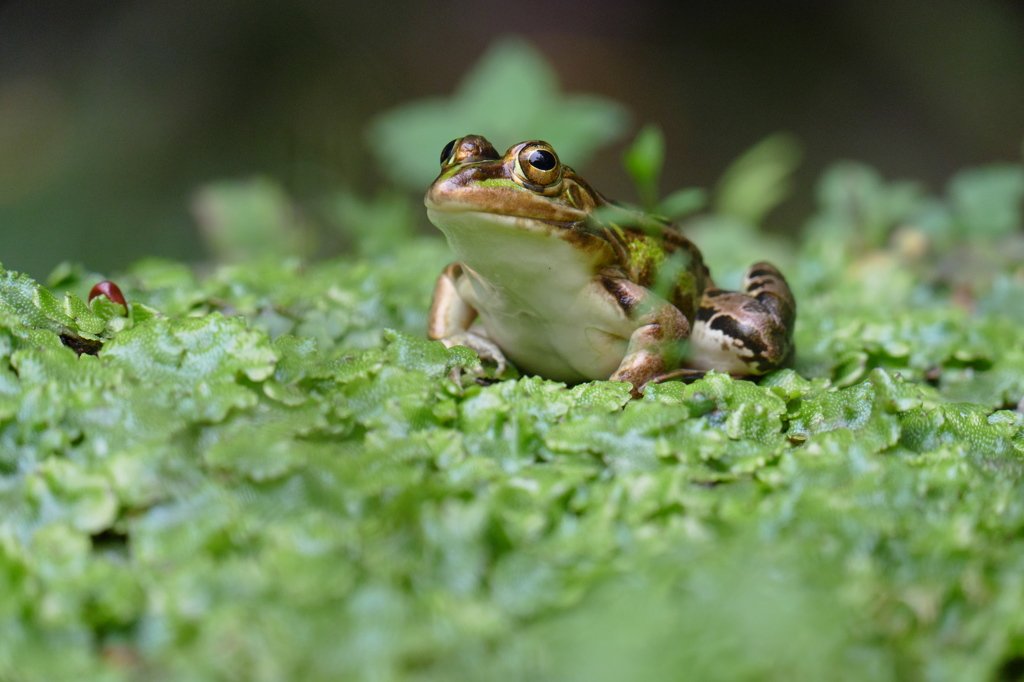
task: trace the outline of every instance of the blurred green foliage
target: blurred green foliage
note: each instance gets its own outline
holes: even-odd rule
[[[629,119],[625,109],[620,104],[595,95],[561,94],[556,74],[536,48],[521,39],[511,37],[494,44],[462,81],[453,96],[415,101],[379,116],[368,132],[368,144],[377,157],[381,168],[396,185],[422,191],[438,173],[440,151],[449,140],[469,134],[480,134],[489,139],[499,151],[524,140],[541,139],[550,142],[565,161],[575,165],[584,165],[593,151],[623,136]]]
[[[413,238],[412,211],[400,199],[343,194],[321,207],[364,255],[312,263],[303,261],[302,218],[279,188],[267,182],[209,188],[211,245],[224,263],[200,272],[168,260],[142,260],[116,277],[130,311],[86,295],[102,276],[70,263],[57,267],[45,286],[5,270],[0,283],[0,679],[310,680],[919,680],[1012,679],[1024,659],[1024,504],[1018,491],[1024,479],[1024,281],[1020,166],[965,170],[940,197],[853,163],[838,164],[820,179],[818,207],[799,246],[760,232],[759,223],[781,198],[797,157],[791,141],[774,137],[742,157],[712,194],[712,211],[693,215],[702,194],[690,189],[683,229],[703,250],[719,282],[728,285],[753,261],[770,257],[788,274],[800,307],[797,365],[752,383],[713,373],[692,384],[664,383],[631,402],[627,384],[598,381],[571,387],[534,377],[479,383],[457,369],[479,367],[474,354],[422,338],[433,280],[451,256],[440,238]],[[665,150],[650,128],[626,157],[645,201],[665,210],[655,185]]]
[[[210,253],[219,262],[244,262],[267,257],[276,257],[282,254],[309,255],[313,250],[313,238],[311,232],[303,226],[301,217],[284,191],[279,185],[265,178],[242,181],[231,181],[209,184],[196,192],[193,202],[193,212]]]
[[[664,136],[660,128],[654,125],[648,124],[638,134],[623,156],[623,165],[634,181],[641,199],[641,205],[644,210],[657,213],[657,203],[658,188],[665,152]]]
[[[792,175],[800,162],[800,151],[798,143],[788,135],[778,134],[765,139],[746,152],[729,167],[719,182],[716,193],[716,209],[719,213],[757,224],[774,208],[790,194]]]

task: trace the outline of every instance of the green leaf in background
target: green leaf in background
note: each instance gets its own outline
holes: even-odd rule
[[[391,180],[401,187],[424,191],[439,171],[439,154],[448,141],[469,134],[485,135],[500,151],[522,140],[541,139],[553,144],[562,161],[575,167],[582,167],[596,150],[619,139],[625,131],[629,118],[625,109],[616,102],[594,95],[561,93],[555,72],[537,49],[520,38],[508,38],[494,44],[467,74],[451,97],[425,99],[407,104],[380,115],[368,129],[368,143],[383,170]]]
[[[220,262],[247,261],[262,257],[279,257],[283,255],[301,256],[310,253],[313,247],[311,233],[303,224],[300,216],[282,188],[274,182],[263,178],[241,181],[226,181],[205,186],[194,196],[193,213],[200,227],[200,232],[213,256]]]
[[[904,182],[886,183],[876,170],[856,162],[839,162],[825,172],[819,181],[817,191],[821,212],[811,225],[811,231],[825,229],[827,233],[822,235],[823,240],[834,239],[837,234],[847,235],[856,247],[856,252],[861,252],[867,248],[878,248],[884,245],[892,229],[920,204],[922,190],[918,184]]]
[[[679,219],[702,209],[708,204],[708,198],[706,190],[699,188],[684,188],[671,193],[660,201],[655,212],[672,220]]]
[[[702,209],[707,204],[707,195],[705,190],[698,188],[687,188],[678,190],[659,201],[659,181],[665,157],[665,145],[664,136],[660,128],[653,124],[647,124],[637,135],[633,142],[623,154],[623,164],[633,180],[640,198],[642,208],[648,213],[674,220],[678,219]]]
[[[664,135],[659,127],[648,123],[637,135],[633,142],[623,154],[623,165],[634,181],[641,199],[641,204],[645,211],[655,212],[659,191],[658,184],[664,160],[665,148]]]
[[[1004,236],[1021,229],[1024,213],[1024,167],[1007,164],[963,171],[950,181],[949,191],[954,213],[958,221],[960,234],[971,239],[988,239]]]
[[[412,204],[405,194],[394,192],[386,192],[372,198],[366,198],[344,189],[331,198],[325,209],[329,222],[340,231],[353,238],[360,254],[371,256],[380,256],[392,251],[397,243],[410,239],[416,222],[413,213],[420,206]]]
[[[791,186],[791,176],[799,164],[801,156],[799,144],[792,136],[778,133],[763,140],[744,153],[725,171],[716,188],[714,204],[719,213],[737,218],[753,224],[759,224],[764,216],[788,196]]]

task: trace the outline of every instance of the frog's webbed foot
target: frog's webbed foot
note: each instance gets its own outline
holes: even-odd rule
[[[455,346],[465,346],[476,352],[482,361],[492,363],[497,366],[493,376],[499,376],[503,374],[508,365],[506,358],[500,348],[486,336],[471,329],[453,334],[449,336],[439,339],[448,348]]]
[[[689,384],[705,377],[707,373],[707,370],[702,370],[686,368],[680,368],[663,373],[650,379],[646,384],[659,383],[670,381],[679,381]]]
[[[704,291],[690,339],[691,349],[687,366],[698,369],[712,369],[738,376],[763,374],[786,364],[793,355],[792,332],[796,314],[795,300],[782,274],[768,262],[759,262],[750,267],[744,276],[741,292],[712,289]]]

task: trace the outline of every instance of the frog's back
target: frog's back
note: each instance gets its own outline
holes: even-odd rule
[[[644,225],[624,227],[611,222],[605,229],[606,238],[612,245],[618,257],[618,265],[629,279],[639,285],[652,290],[670,302],[682,312],[690,322],[694,321],[703,291],[713,285],[709,270],[698,247],[678,231],[675,226],[665,221],[647,218]]]

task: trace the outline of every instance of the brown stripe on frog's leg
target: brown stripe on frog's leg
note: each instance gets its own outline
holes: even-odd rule
[[[713,369],[739,376],[764,373],[784,365],[792,356],[792,332],[796,311],[795,301],[785,279],[775,267],[763,261],[750,267],[743,279],[743,293],[711,289],[704,292],[690,339],[690,355],[686,363],[687,367],[699,369]]]
[[[796,315],[796,304],[795,299],[785,279],[779,270],[769,263],[762,261],[751,266],[745,274],[742,283],[742,288],[745,293],[754,297],[773,312],[787,332],[791,334]]]
[[[602,277],[601,284],[617,301],[625,314],[640,324],[631,334],[626,352],[618,368],[608,380],[625,381],[632,384],[631,394],[639,398],[643,386],[652,379],[675,367],[674,356],[678,344],[687,338],[690,328],[687,319],[675,306],[653,295],[648,289],[626,279]]]

